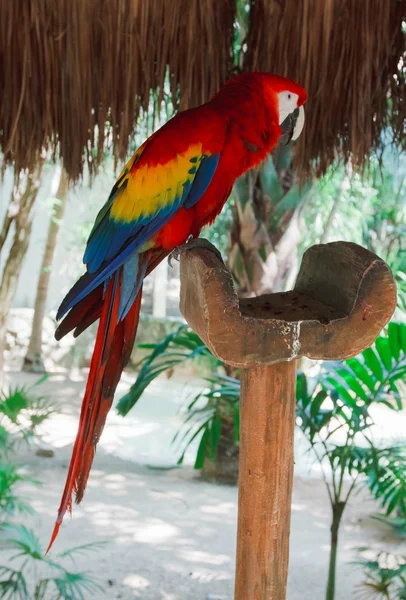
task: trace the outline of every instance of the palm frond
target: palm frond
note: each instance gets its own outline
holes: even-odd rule
[[[4,600],[29,600],[29,596],[27,582],[22,572],[5,566],[0,565],[0,598]]]
[[[150,349],[152,352],[141,361],[141,367],[135,382],[125,396],[121,398],[117,406],[118,413],[125,416],[136,403],[149,385],[162,373],[167,372],[185,362],[204,357],[218,363],[208,349],[194,332],[187,325],[181,325],[175,332],[171,333],[160,342],[156,344],[146,344],[140,345],[141,348]]]

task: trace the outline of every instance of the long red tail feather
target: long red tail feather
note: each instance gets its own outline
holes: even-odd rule
[[[75,442],[65,486],[55,525],[47,551],[51,548],[56,538],[65,513],[72,510],[72,494],[75,493],[75,503],[80,503],[84,494],[97,443],[103,430],[107,415],[111,407],[114,393],[122,372],[129,359],[133,345],[138,325],[142,291],[142,286],[131,308],[123,320],[118,323],[118,317],[120,298],[120,274],[118,273],[110,281],[105,292],[101,309],[100,320],[87,383],[82,405],[77,436]],[[79,316],[86,319],[86,308],[77,311]],[[98,303],[99,297],[95,294],[88,304]]]

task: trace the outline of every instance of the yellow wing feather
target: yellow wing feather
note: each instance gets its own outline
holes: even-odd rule
[[[122,173],[124,176],[126,167],[128,174],[125,190],[114,199],[110,211],[110,218],[117,222],[130,223],[156,214],[163,208],[173,205],[177,196],[182,190],[182,186],[193,181],[194,177],[193,165],[190,161],[191,158],[196,157],[200,158],[202,154],[202,143],[192,144],[184,153],[178,155],[173,159],[165,163],[152,166],[144,163],[138,168],[133,169],[133,159],[128,163]],[[141,147],[136,154],[136,159],[139,154]],[[188,172],[192,169],[192,173]]]

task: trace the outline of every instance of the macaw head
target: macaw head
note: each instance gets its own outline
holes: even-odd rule
[[[294,81],[284,77],[270,74],[265,74],[265,88],[267,93],[272,101],[276,106],[278,112],[279,124],[281,127],[282,135],[288,135],[288,141],[297,139],[301,133],[303,129],[305,117],[303,106],[307,99],[307,94],[304,88]]]
[[[307,99],[307,94],[304,88],[293,80],[277,75],[261,72],[241,73],[227,81],[211,101],[212,105],[227,115],[234,115],[237,120],[246,124],[246,128],[264,128],[272,129],[273,134],[270,140],[270,146],[267,151],[276,146],[278,139],[274,139],[278,133],[289,141],[298,139],[304,125],[304,110],[303,106]],[[280,133],[275,130],[275,120],[280,125]]]

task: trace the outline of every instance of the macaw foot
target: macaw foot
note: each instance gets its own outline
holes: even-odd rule
[[[222,256],[219,250],[210,242],[204,238],[194,238],[190,237],[187,242],[179,246],[172,251],[168,258],[169,265],[172,267],[172,260],[179,260],[181,253],[189,250],[197,248],[201,248],[206,249],[211,251],[218,257],[221,262],[223,262]]]

